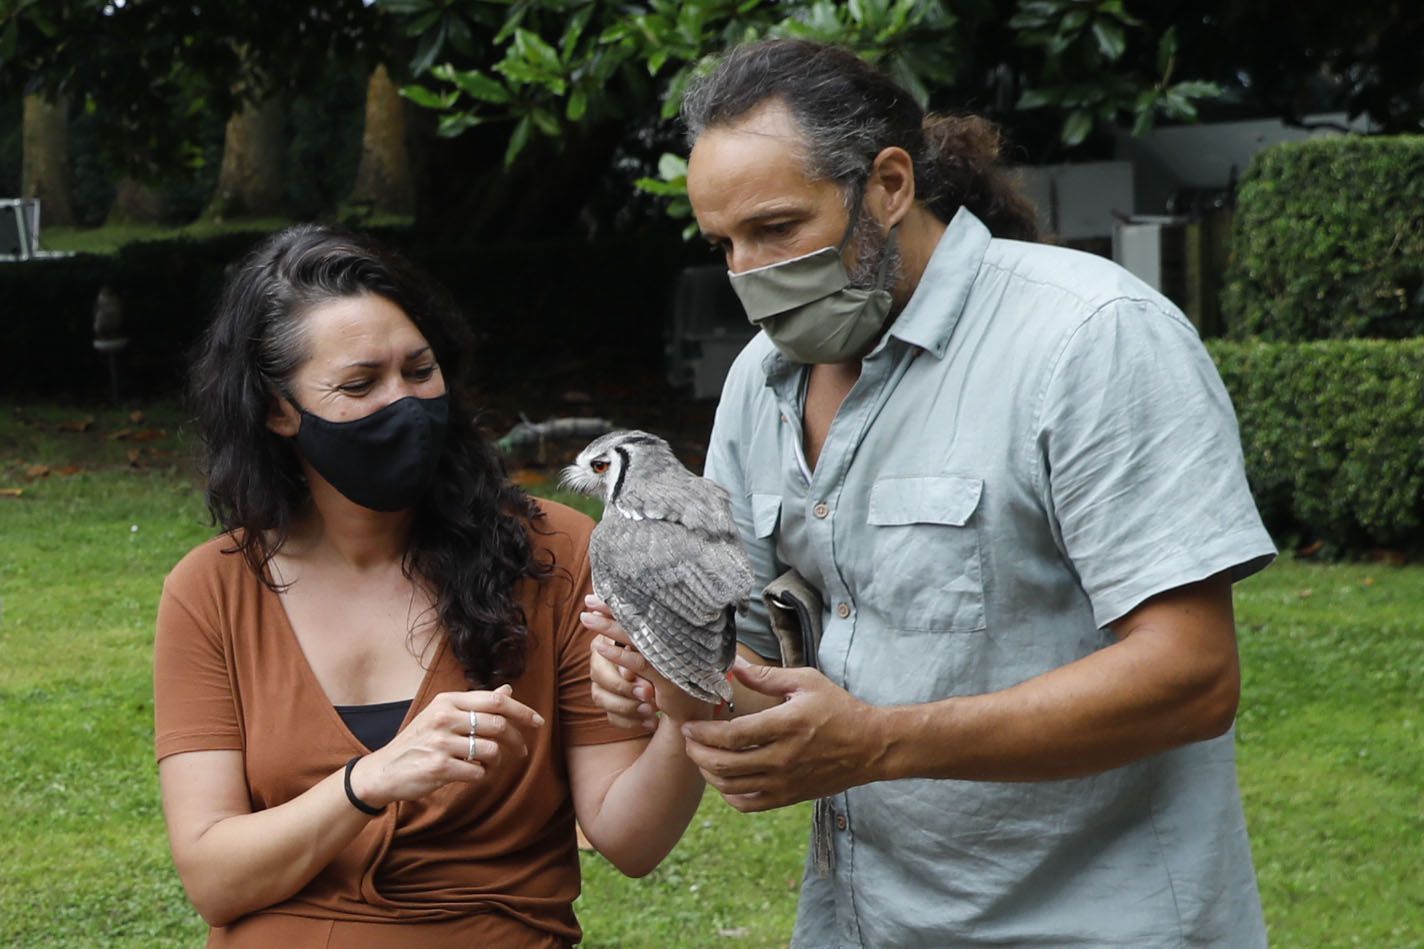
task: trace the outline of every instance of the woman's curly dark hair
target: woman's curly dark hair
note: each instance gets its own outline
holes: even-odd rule
[[[265,239],[230,275],[212,323],[202,339],[190,372],[190,394],[204,446],[207,504],[215,522],[234,538],[235,549],[269,588],[282,589],[268,576],[267,565],[289,537],[294,517],[310,496],[292,444],[265,427],[272,403],[307,357],[303,316],[318,304],[370,292],[399,306],[430,344],[448,388],[449,420],[435,482],[418,507],[401,570],[433,591],[436,613],[472,686],[491,688],[522,673],[527,652],[528,622],[515,591],[519,580],[549,576],[554,566],[537,558],[529,535],[542,517],[535,503],[508,479],[496,452],[478,433],[460,385],[470,333],[448,298],[404,259],[365,236],[317,225],[298,225]]]

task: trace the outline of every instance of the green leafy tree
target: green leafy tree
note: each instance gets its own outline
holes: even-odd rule
[[[97,140],[109,164],[127,179],[150,185],[203,164],[213,116],[227,116],[263,102],[277,92],[303,88],[317,81],[328,58],[362,57],[381,41],[381,16],[359,0],[310,0],[304,3],[252,0],[236,3],[172,3],[165,0],[0,0],[0,96],[38,90],[51,97],[65,95],[98,126]]]
[[[381,0],[385,8],[425,13],[410,24],[412,29],[423,27],[419,55],[412,66],[417,75],[445,51],[439,37],[473,36],[477,25],[495,29],[486,46],[488,66],[430,65],[429,82],[407,85],[405,95],[440,114],[439,134],[453,136],[486,122],[503,122],[510,128],[504,163],[512,164],[536,134],[558,140],[575,123],[638,119],[653,105],[664,120],[675,115],[694,67],[707,55],[738,41],[769,35],[788,35],[849,44],[870,59],[881,63],[923,101],[929,96],[925,81],[949,82],[956,20],[942,5],[905,0],[859,0],[841,5],[827,1],[796,5],[724,0],[655,0],[647,4],[611,4],[577,0],[552,0],[548,2],[443,4],[436,0]],[[462,52],[452,41],[450,52]]]
[[[1191,118],[1195,102],[1217,93],[1210,82],[1172,82],[1177,66],[1172,36],[1157,44],[1159,70],[1151,71],[1125,53],[1149,42],[1149,28],[1123,10],[1121,0],[1044,0],[1016,3],[973,0],[952,4],[926,0],[767,2],[760,0],[652,0],[635,3],[604,3],[591,0],[376,0],[382,8],[403,22],[417,49],[404,95],[433,113],[440,137],[480,136],[487,153],[497,141],[500,163],[519,181],[521,160],[534,148],[539,160],[608,162],[620,153],[640,188],[665,199],[673,216],[687,215],[682,162],[668,152],[676,143],[671,122],[688,82],[703,59],[736,42],[770,36],[804,37],[848,46],[885,69],[925,105],[974,108],[1000,118],[1016,111],[1040,109],[1056,124],[1047,152],[1083,144],[1096,125],[1124,120],[1144,130],[1158,117]],[[600,155],[587,154],[590,139],[605,143]],[[609,127],[623,128],[621,153],[618,134],[609,147]]]
[[[1129,13],[1121,0],[1032,0],[1022,3],[1008,25],[1017,31],[1016,45],[1036,52],[1032,73],[1037,77],[1021,94],[1015,106],[1022,110],[1052,108],[1062,115],[1061,142],[1071,148],[1085,141],[1098,123],[1129,122],[1135,135],[1149,130],[1159,116],[1190,122],[1197,118],[1196,102],[1220,96],[1221,87],[1210,81],[1171,81],[1179,66],[1176,26],[1167,27],[1156,44],[1155,70],[1147,75],[1132,69],[1126,58],[1130,42],[1140,47],[1150,43],[1151,29],[1144,21]]]
[[[1420,134],[1424,127],[1424,6],[1411,0],[1386,0],[1347,6],[1315,0],[1217,0],[1204,4],[1187,0],[1160,0],[1151,5],[1149,23],[1175,26],[1193,75],[1217,81],[1226,92],[1212,112],[1236,116],[1274,115],[1291,124],[1309,125],[1311,113],[1342,111],[1352,119],[1367,118],[1373,131],[1385,134]]]

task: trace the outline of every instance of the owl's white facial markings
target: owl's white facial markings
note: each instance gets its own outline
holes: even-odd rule
[[[565,467],[562,471],[560,480],[561,486],[569,490],[590,495],[604,492],[604,481],[602,477],[591,469],[584,461],[581,455],[578,461]]]
[[[632,455],[638,449],[624,445],[636,446],[640,440],[646,440],[650,437],[641,432],[614,432],[595,440],[582,451],[574,462],[562,471],[561,484],[571,490],[590,495],[601,494],[606,505],[614,507],[626,516],[633,516],[616,504],[624,478],[632,462]]]

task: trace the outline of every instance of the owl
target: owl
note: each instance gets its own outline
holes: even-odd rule
[[[685,469],[662,438],[640,431],[615,431],[593,440],[563,472],[563,484],[574,490],[604,498],[604,514],[589,540],[594,592],[606,602],[635,645],[659,673],[692,696],[706,702],[731,701],[731,687],[725,676],[735,657],[735,615],[745,606],[755,578],[731,514],[727,494],[723,488]]]

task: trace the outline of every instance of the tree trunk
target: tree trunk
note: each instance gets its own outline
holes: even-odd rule
[[[368,82],[361,155],[350,203],[371,211],[400,214],[410,214],[415,202],[405,136],[404,104],[385,67],[382,63],[373,71]]]
[[[41,224],[70,225],[75,223],[68,166],[67,101],[62,95],[51,102],[34,93],[23,98],[21,196],[41,199]]]
[[[166,203],[159,189],[127,174],[117,184],[115,198],[106,221],[107,225],[142,224],[163,223],[167,212]]]
[[[224,152],[214,196],[207,211],[207,216],[217,219],[240,217],[258,217],[279,214],[282,209],[282,173],[285,148],[285,106],[280,96],[274,96],[258,104],[245,103],[228,120],[225,132]]]

